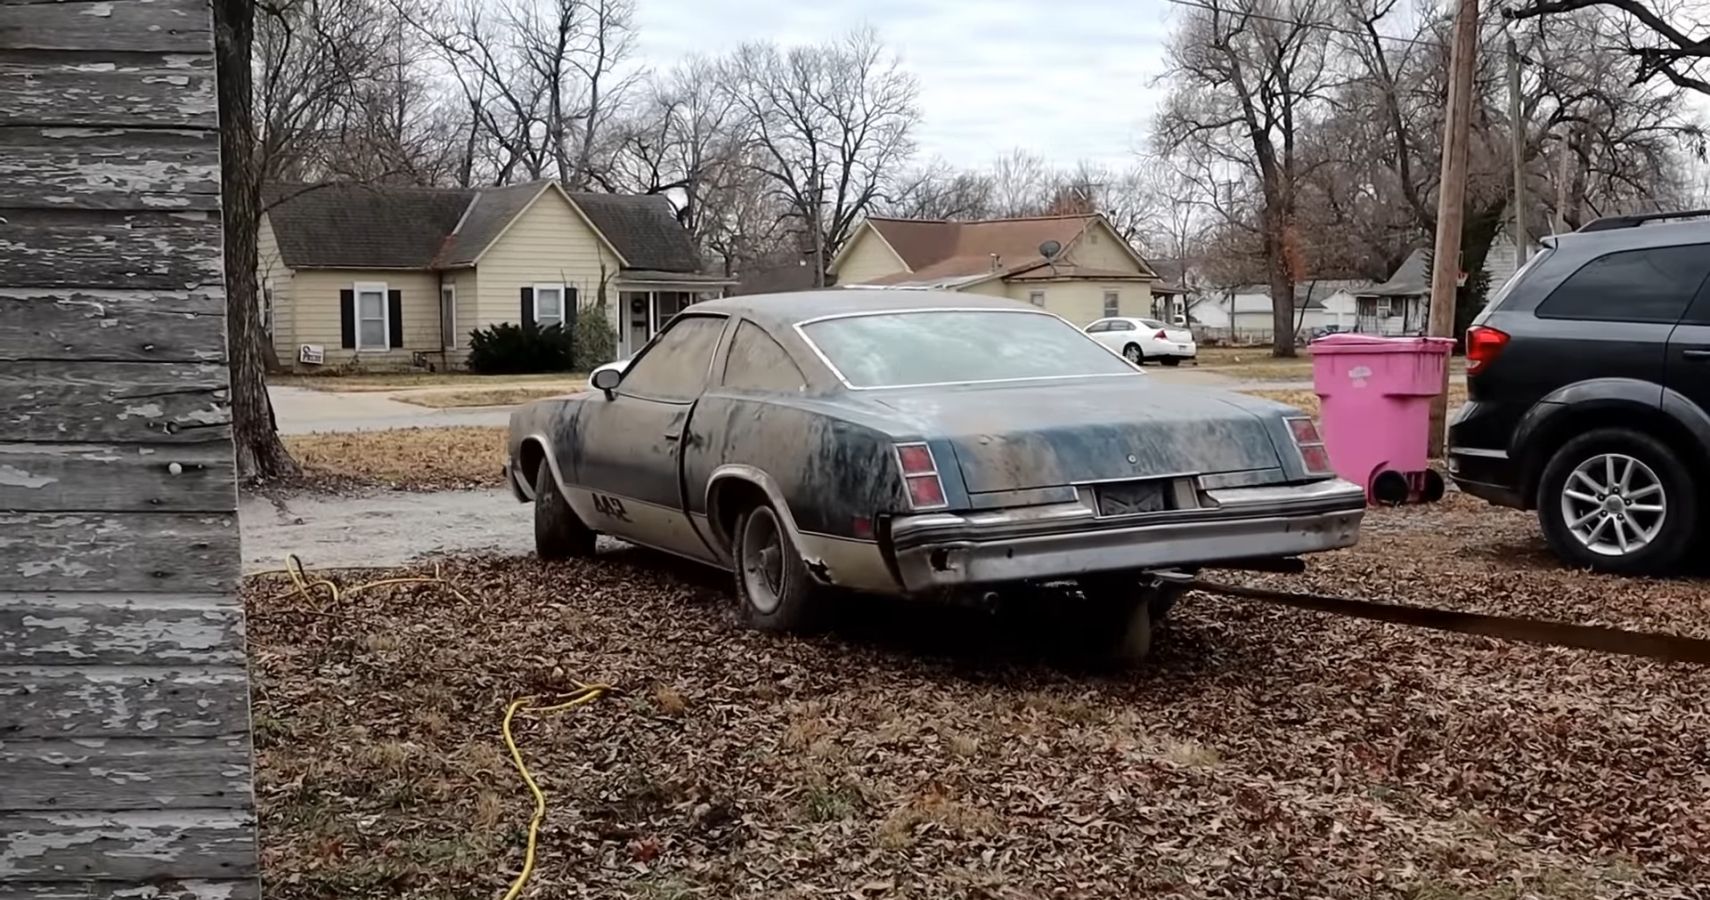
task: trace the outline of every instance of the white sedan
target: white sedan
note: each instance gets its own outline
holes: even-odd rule
[[[1148,361],[1157,361],[1167,366],[1175,366],[1185,359],[1195,359],[1197,351],[1192,334],[1188,329],[1167,326],[1158,320],[1138,318],[1106,318],[1094,322],[1084,329],[1089,336],[1138,365]]]

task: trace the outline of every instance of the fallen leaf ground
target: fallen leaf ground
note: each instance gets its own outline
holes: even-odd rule
[[[452,559],[445,569],[467,600],[428,585],[379,588],[333,605],[286,595],[277,575],[248,581],[264,873],[268,898],[498,897],[520,867],[531,804],[499,741],[499,716],[512,697],[566,691],[574,678],[608,681],[625,691],[558,718],[519,721],[518,740],[551,804],[528,897],[1407,897],[1413,900],[1703,896],[1710,877],[1710,671],[1415,630],[1194,594],[1177,607],[1149,664],[1123,676],[1091,672],[1046,649],[1032,631],[974,611],[864,599],[844,602],[836,625],[822,637],[781,637],[738,628],[725,576],[637,550],[615,549],[592,561],[544,564],[532,559]],[[1220,574],[1252,583],[1710,636],[1710,583],[1596,577],[1560,568],[1540,545],[1531,519],[1456,496],[1438,507],[1374,511],[1361,547],[1317,558],[1304,576]]]

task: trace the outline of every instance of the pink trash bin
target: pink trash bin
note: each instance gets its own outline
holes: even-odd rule
[[[1314,391],[1321,399],[1320,427],[1332,465],[1339,476],[1365,488],[1369,502],[1401,503],[1410,499],[1436,500],[1442,496],[1443,478],[1428,467],[1429,404],[1442,389],[1445,367],[1454,343],[1451,338],[1421,337],[1394,338],[1338,333],[1313,342],[1309,347],[1313,359]]]

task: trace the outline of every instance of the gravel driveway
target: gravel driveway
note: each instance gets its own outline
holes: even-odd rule
[[[531,507],[517,503],[507,490],[424,492],[380,491],[352,496],[303,494],[280,498],[246,494],[239,509],[245,573],[280,568],[287,553],[296,553],[308,567],[396,566],[424,555],[478,551],[518,554],[533,552]]]

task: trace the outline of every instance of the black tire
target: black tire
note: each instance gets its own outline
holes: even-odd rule
[[[534,515],[536,552],[541,559],[552,560],[592,556],[595,551],[596,533],[585,524],[568,504],[559,489],[547,463],[541,461],[535,478]]]
[[[1139,345],[1131,343],[1125,346],[1123,350],[1123,356],[1137,366],[1144,365],[1145,357],[1143,350]]]
[[[1655,574],[1672,570],[1681,564],[1697,531],[1699,516],[1699,493],[1687,468],[1672,448],[1648,434],[1618,427],[1593,430],[1570,440],[1549,459],[1540,478],[1535,499],[1538,517],[1546,540],[1557,555],[1571,564],[1605,572],[1627,574]],[[1639,533],[1654,524],[1654,534],[1644,544],[1624,553],[1601,542],[1606,552],[1599,552],[1574,530],[1573,513],[1588,514],[1615,505],[1619,512],[1596,512],[1600,516],[1614,517],[1610,524],[1622,523],[1619,537]],[[1574,474],[1583,464],[1595,467],[1599,458],[1631,459],[1641,465],[1627,491],[1598,494]],[[1572,477],[1576,493],[1604,499],[1598,505],[1564,496]],[[1655,513],[1639,511],[1653,505],[1661,505],[1660,521],[1648,518]],[[1638,486],[1639,480],[1658,485],[1656,493]],[[1629,504],[1626,495],[1645,495]],[[1614,504],[1610,497],[1620,497],[1621,503]],[[1660,495],[1660,504],[1649,502]]]
[[[1136,579],[1111,577],[1085,581],[1080,587],[1087,607],[1081,613],[1076,629],[1081,637],[1078,643],[1095,664],[1119,668],[1131,667],[1143,661],[1150,653],[1155,627],[1167,614],[1182,591],[1169,585],[1157,588],[1143,587]]]
[[[741,513],[736,522],[732,542],[732,566],[739,606],[738,617],[748,626],[767,631],[805,631],[818,625],[822,605],[820,593],[789,536],[781,518],[769,503],[763,502]]]
[[[1174,367],[1179,365],[1182,361],[1180,357],[1165,357],[1160,360],[1161,364],[1167,367]]]

